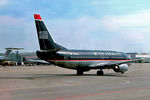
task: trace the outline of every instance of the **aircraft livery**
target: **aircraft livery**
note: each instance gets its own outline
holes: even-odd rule
[[[37,31],[38,38],[40,47],[40,49],[41,50],[37,51],[37,56],[42,59],[51,63],[58,66],[65,68],[77,70],[77,75],[83,75],[83,72],[88,71],[94,69],[98,69],[97,74],[98,75],[103,75],[103,69],[112,69],[116,72],[120,72],[123,73],[127,71],[128,69],[128,63],[133,62],[135,62],[129,58],[128,55],[122,52],[114,51],[95,50],[70,50],[56,43],[47,29],[40,15],[38,14],[34,14],[35,23]]]

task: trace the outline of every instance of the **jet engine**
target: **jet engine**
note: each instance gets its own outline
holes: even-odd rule
[[[112,69],[116,72],[120,72],[123,73],[127,71],[128,71],[128,65],[126,64],[123,64],[116,66]]]

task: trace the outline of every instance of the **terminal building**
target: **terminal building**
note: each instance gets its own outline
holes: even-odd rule
[[[150,53],[138,53],[140,54],[136,54],[136,58],[141,58],[146,59],[150,59]]]
[[[139,53],[133,53],[135,52],[131,53],[127,53],[129,57],[133,60],[137,59],[136,58],[136,55]]]
[[[143,59],[143,61],[141,62],[146,63],[150,63],[150,53],[127,53],[132,60],[139,59]]]

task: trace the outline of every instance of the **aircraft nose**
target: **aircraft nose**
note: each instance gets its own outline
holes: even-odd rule
[[[125,53],[126,59],[128,59],[132,60],[131,55],[130,57],[127,53],[126,55]]]

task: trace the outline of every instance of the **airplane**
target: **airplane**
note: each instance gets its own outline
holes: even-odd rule
[[[124,73],[129,70],[128,69],[128,68],[131,62],[135,62],[135,60],[131,60],[131,59],[126,53],[115,51],[96,50],[71,50],[64,47],[60,45],[55,42],[52,36],[47,29],[40,15],[38,14],[34,14],[34,18],[36,27],[40,50],[36,51],[38,57],[57,66],[70,69],[73,69],[77,71],[77,75],[82,75],[87,71],[94,70],[92,69],[98,70],[97,73],[97,75],[104,75],[103,69],[112,69],[116,72],[119,72]],[[62,35],[64,34],[62,33],[61,33]]]
[[[5,56],[0,56],[0,61],[6,60],[8,56],[11,52],[11,50],[10,49],[6,49],[6,51],[4,55]]]
[[[11,56],[12,56],[11,52],[13,51],[11,50],[20,50],[24,48],[5,48],[6,50],[5,54],[3,55],[5,56],[0,56],[0,65],[4,65],[2,66],[9,65],[15,65],[17,63],[14,61],[12,61]]]
[[[21,56],[23,61],[25,64],[32,64],[32,65],[36,64],[41,65],[39,64],[48,65],[51,63],[44,61],[46,60],[42,60],[36,56],[36,54],[32,52],[31,54],[31,52],[27,52],[23,53],[18,52],[18,50],[22,50],[25,48],[5,48],[6,50],[5,54],[3,55],[5,56],[0,56],[0,65],[4,65],[2,66],[9,65],[21,65],[20,58],[21,60]],[[16,50],[16,53],[13,53],[12,50]]]

